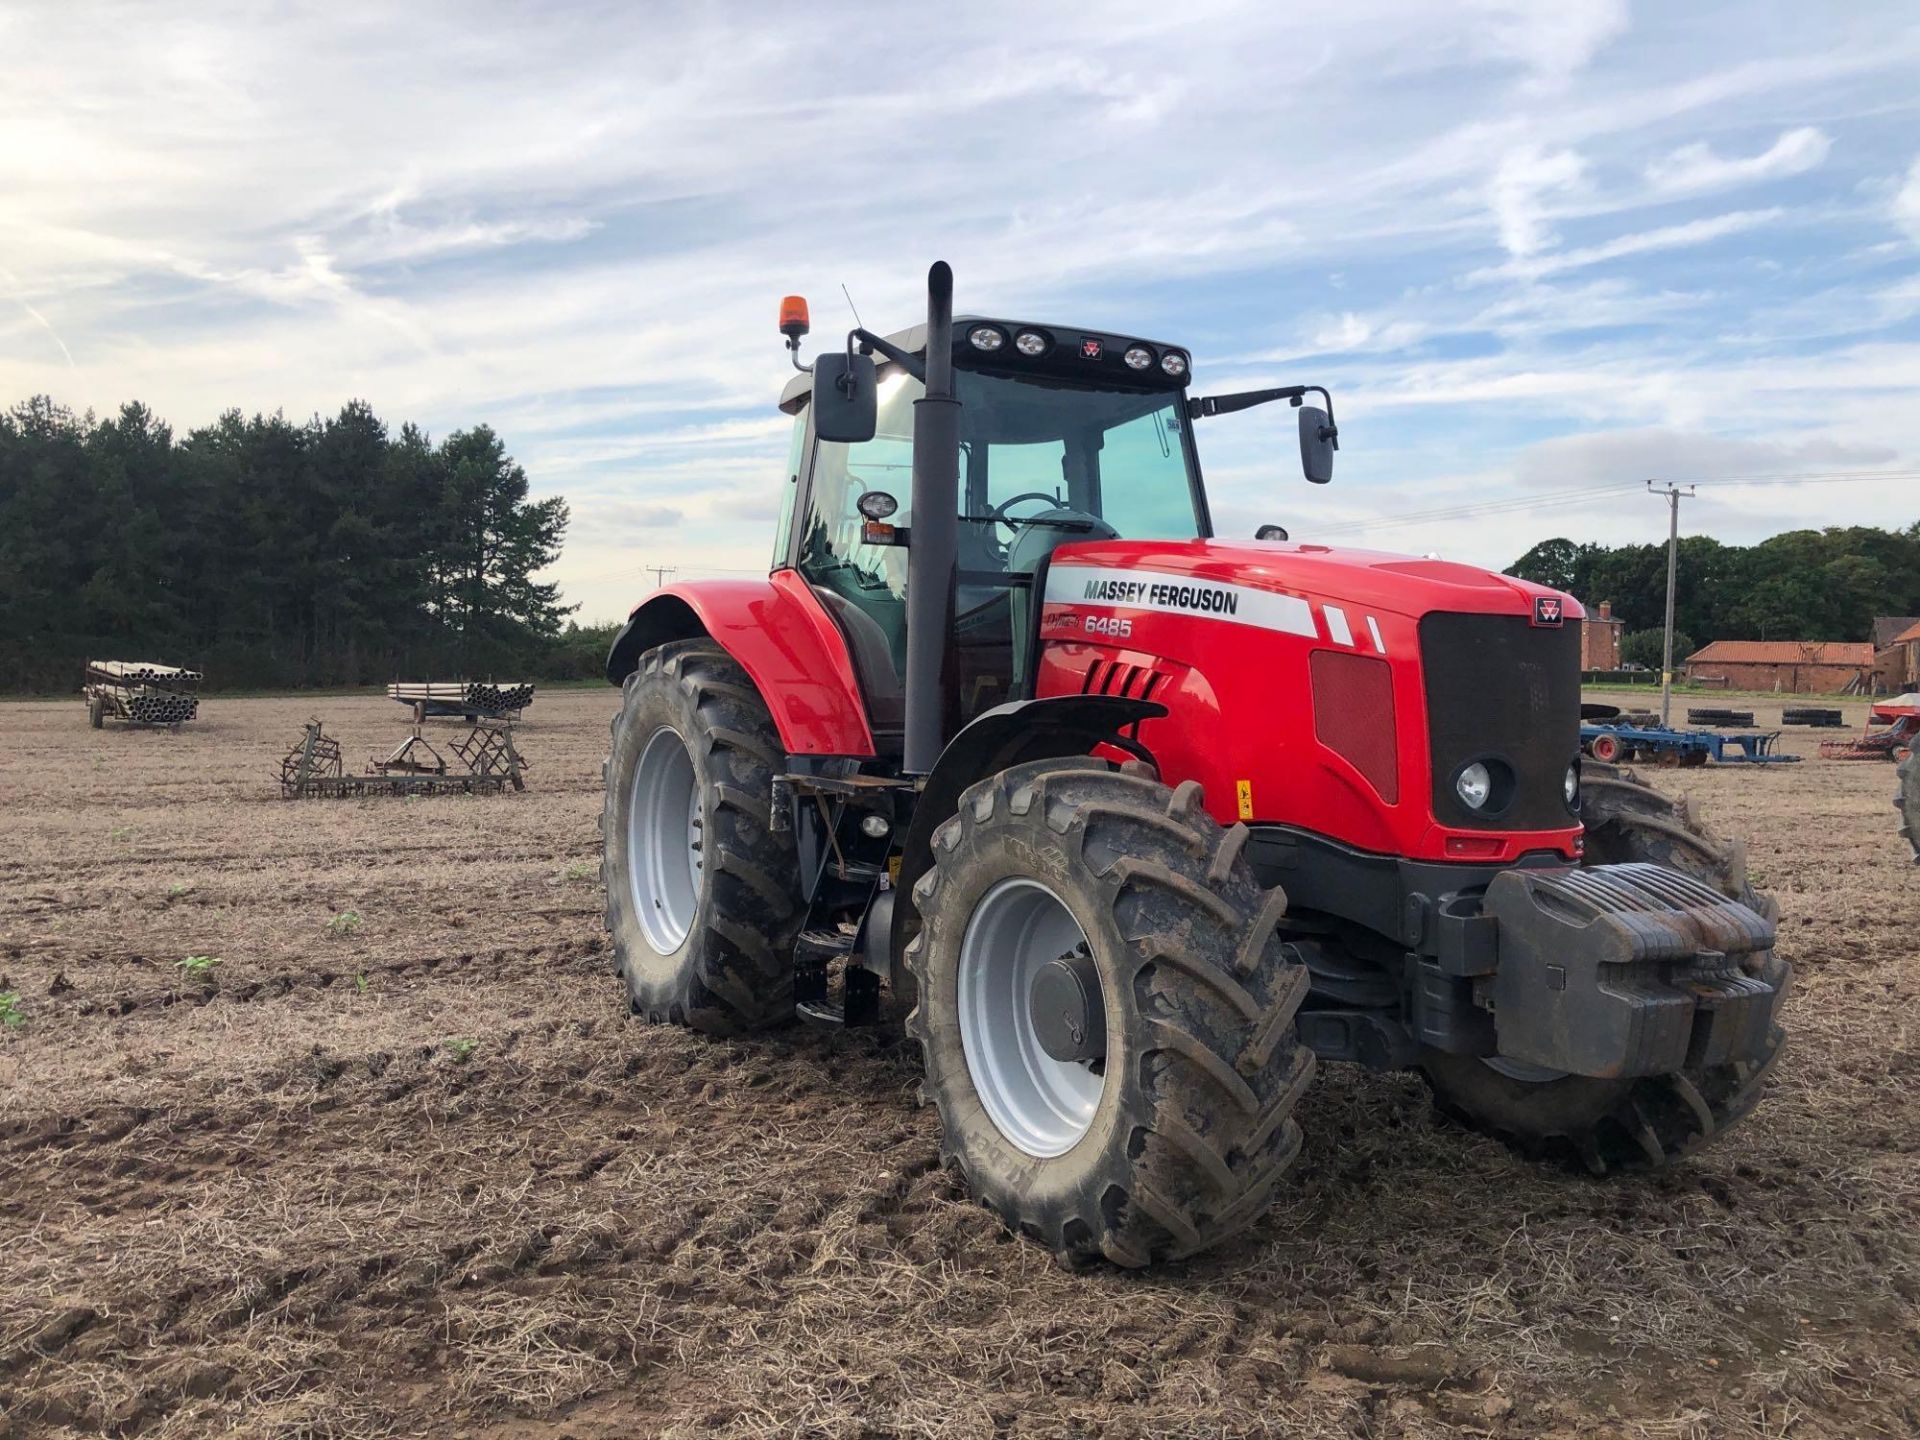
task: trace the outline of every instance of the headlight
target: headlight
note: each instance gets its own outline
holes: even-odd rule
[[[1161,357],[1161,367],[1166,374],[1173,377],[1178,377],[1186,373],[1188,365],[1187,359],[1184,355],[1177,352],[1169,352]]]
[[[982,325],[976,327],[969,332],[969,342],[978,350],[990,352],[999,349],[1004,343],[1005,337],[1001,331],[996,328]]]
[[[1480,810],[1488,803],[1492,790],[1492,779],[1487,766],[1480,762],[1475,762],[1463,768],[1456,779],[1456,791],[1463,803],[1470,809]]]
[[[1134,346],[1127,349],[1124,355],[1125,363],[1131,368],[1138,370],[1143,370],[1149,367],[1153,361],[1152,352],[1143,346]]]
[[[1033,331],[1023,331],[1016,337],[1015,346],[1024,356],[1035,357],[1041,355],[1048,347],[1048,340],[1042,335]]]
[[[1563,779],[1563,792],[1566,804],[1570,810],[1577,808],[1579,797],[1579,775],[1577,763],[1569,763]]]

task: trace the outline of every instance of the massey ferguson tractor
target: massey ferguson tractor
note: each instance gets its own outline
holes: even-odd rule
[[[1194,437],[1202,421],[1277,400],[1294,405],[1306,479],[1327,482],[1338,437],[1329,395],[1316,385],[1192,397],[1187,350],[1127,334],[952,313],[952,272],[933,266],[926,324],[883,337],[861,328],[804,368],[805,302],[785,301],[780,322],[797,370],[780,403],[795,425],[768,578],[665,587],[636,609],[611,649],[607,675],[624,693],[612,730],[603,819],[607,925],[633,1012],[726,1036],[791,1022],[875,1023],[889,990],[919,1046],[949,1165],[1007,1225],[1065,1258],[1139,1266],[1211,1246],[1258,1220],[1302,1147],[1294,1109],[1321,1059],[1421,1072],[1443,1113],[1528,1155],[1601,1173],[1664,1166],[1717,1138],[1752,1109],[1785,1038],[1777,1022],[1790,970],[1774,953],[1774,907],[1748,887],[1742,850],[1626,771],[1580,758],[1578,605],[1564,594],[1461,564],[1296,542],[1273,526],[1248,541],[1214,538]]]

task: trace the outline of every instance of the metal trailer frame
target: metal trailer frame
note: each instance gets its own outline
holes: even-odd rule
[[[90,725],[98,730],[109,716],[133,726],[176,729],[182,724],[197,719],[197,687],[202,678],[201,672],[149,662],[129,662],[110,660],[88,660],[81,693],[87,704]]]
[[[1774,748],[1781,735],[1781,731],[1759,731],[1728,733],[1647,726],[1581,723],[1581,750],[1593,756],[1593,742],[1602,735],[1616,736],[1621,746],[1621,760],[1632,758],[1634,752],[1645,752],[1656,763],[1699,767],[1710,760],[1717,764],[1773,764],[1798,763],[1803,757],[1776,753]]]
[[[493,681],[456,680],[448,681],[394,682],[387,686],[388,697],[413,709],[417,721],[425,717],[463,719],[471,724],[482,718],[513,722],[520,720],[524,709],[532,704],[536,687],[531,683],[500,684]]]
[[[510,726],[479,725],[451,747],[469,769],[464,773],[450,773],[436,751],[421,738],[417,724],[412,736],[384,760],[374,760],[368,774],[344,775],[341,742],[325,735],[320,720],[307,723],[303,737],[281,761],[280,780],[283,799],[343,799],[382,795],[501,794],[508,788],[523,792],[528,762],[516,751]],[[413,758],[415,743],[435,756],[431,766]]]

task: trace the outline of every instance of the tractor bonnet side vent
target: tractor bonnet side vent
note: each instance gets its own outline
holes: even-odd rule
[[[1081,694],[1112,695],[1144,700],[1153,698],[1153,694],[1168,677],[1151,667],[1100,658],[1089,666],[1083,678]]]
[[[1321,745],[1347,759],[1388,805],[1398,803],[1398,770],[1391,668],[1385,660],[1350,652],[1321,649],[1311,653],[1310,666],[1316,737]]]

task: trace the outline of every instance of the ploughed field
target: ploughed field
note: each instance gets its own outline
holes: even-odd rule
[[[90,732],[81,701],[0,705],[0,992],[17,992],[16,1025],[0,1026],[0,1435],[894,1436],[1914,1436],[1920,1424],[1920,881],[1894,830],[1891,765],[1812,762],[1773,770],[1654,772],[1698,795],[1721,828],[1748,834],[1755,874],[1781,900],[1783,950],[1798,968],[1788,1056],[1757,1116],[1713,1151],[1664,1176],[1604,1182],[1538,1170],[1435,1118],[1419,1079],[1325,1068],[1300,1109],[1308,1150],[1276,1207],[1247,1239],[1157,1272],[1068,1274],[966,1199],[937,1164],[937,1126],[897,1027],[716,1042],[629,1019],[601,930],[596,813],[612,691],[542,692],[518,736],[533,765],[525,795],[294,803],[277,799],[277,760],[317,712],[355,765],[402,737],[406,714],[384,698],[211,699],[180,733]]]

